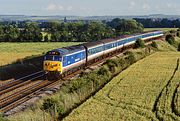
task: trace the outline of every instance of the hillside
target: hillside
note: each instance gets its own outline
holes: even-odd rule
[[[180,111],[179,106],[180,102],[179,93],[180,73],[179,64],[180,53],[173,51],[173,47],[169,47],[165,42],[159,42],[158,46],[161,48],[161,52],[157,52],[134,64],[120,74],[112,80],[101,90],[94,96],[72,112],[69,116],[64,119],[64,121],[73,121],[96,120],[131,120],[135,121],[144,120],[163,120],[167,121],[174,120],[180,120]]]

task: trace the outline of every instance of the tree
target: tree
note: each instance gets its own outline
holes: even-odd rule
[[[139,23],[135,20],[128,20],[116,18],[117,19],[113,19],[110,23],[109,21],[107,24],[108,25],[116,30],[116,32],[117,36],[125,34],[138,33],[142,32],[143,30],[143,25]]]
[[[107,28],[105,27],[107,26],[102,23],[98,22],[92,22],[88,24],[87,29],[87,36],[89,36],[90,40],[91,41],[95,41],[100,40],[105,38],[105,33]]]
[[[49,42],[48,34],[47,33],[44,37],[44,41],[47,42]]]
[[[3,41],[4,41],[4,30],[2,25],[0,25],[0,42]]]
[[[141,39],[137,39],[135,43],[135,47],[140,48],[138,47],[144,48],[145,46],[145,44],[143,40]]]
[[[25,27],[21,32],[21,40],[24,41],[37,42],[42,40],[42,35],[41,30],[38,25],[38,24],[34,22],[32,23],[25,23]]]
[[[158,46],[156,42],[154,41],[152,41],[151,46],[155,48],[158,48]]]
[[[165,39],[168,43],[172,45],[173,44],[175,43],[175,39],[173,35],[169,34],[167,35],[166,35]]]
[[[60,23],[55,21],[51,22],[48,22],[47,25],[47,31],[52,32],[52,33],[58,31],[60,28]]]

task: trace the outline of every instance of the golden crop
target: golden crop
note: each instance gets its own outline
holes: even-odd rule
[[[174,113],[174,107],[171,106],[174,101],[177,109],[180,103],[179,95],[178,93],[176,101],[173,96],[175,92],[175,89],[178,83],[180,83],[180,70],[178,66],[178,58],[180,58],[180,53],[174,52],[158,52],[144,59],[139,61],[131,66],[116,77],[94,96],[88,100],[88,101],[72,112],[69,116],[65,118],[65,121],[78,121],[91,120],[89,121],[98,120],[110,120],[108,121],[117,120],[123,120],[121,121],[128,120],[136,121],[149,120],[157,120],[161,119],[169,121],[170,120],[180,120],[180,117]]]

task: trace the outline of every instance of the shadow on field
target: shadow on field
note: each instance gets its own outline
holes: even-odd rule
[[[0,81],[3,81],[11,79],[17,79],[30,74],[34,73],[43,69],[43,55],[39,55],[41,56],[35,56],[27,57],[23,59],[19,59],[15,62],[14,63],[2,66],[0,66]]]

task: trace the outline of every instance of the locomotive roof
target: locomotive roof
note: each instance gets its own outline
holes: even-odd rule
[[[85,49],[83,45],[81,44],[79,45],[75,45],[61,48],[59,48],[52,51],[56,51],[60,52],[61,56],[62,55],[68,54],[80,51]]]

